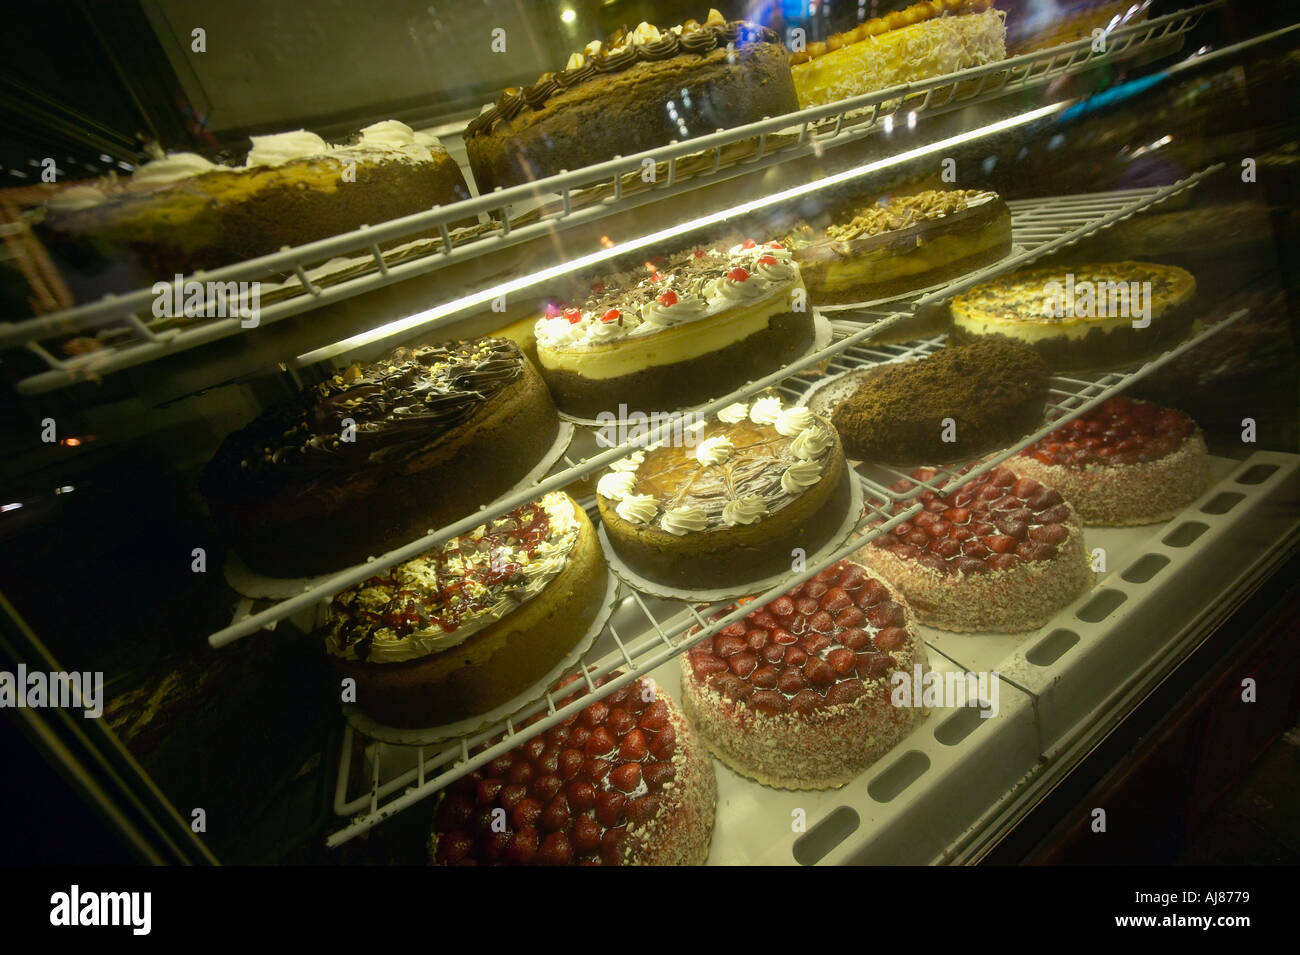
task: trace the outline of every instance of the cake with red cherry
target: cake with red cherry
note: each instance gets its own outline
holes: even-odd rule
[[[714,419],[648,451],[634,453],[603,474],[597,484],[597,503],[612,549],[633,572],[670,587],[737,587],[789,569],[794,547],[809,554],[826,544],[845,522],[850,492],[843,455],[833,426],[804,407],[783,408],[779,397],[762,397],[751,403],[737,403],[722,409]]]
[[[604,606],[609,585],[605,559],[586,512],[564,492],[552,492],[336,595],[329,605],[323,630],[325,647],[341,675],[355,680],[357,707],[390,728],[421,728],[446,725],[486,713],[519,697],[548,677],[583,638]]]
[[[553,303],[536,323],[537,358],[544,378],[561,411],[590,418],[614,417],[622,405],[635,411],[675,410],[728,394],[748,381],[769,374],[805,352],[814,340],[813,315],[807,305],[799,270],[787,249],[774,242],[762,244],[750,239],[728,250],[694,249],[671,256],[658,269],[642,269],[603,276],[566,304]]]
[[[855,555],[901,591],[922,623],[946,630],[962,632],[1021,632],[1039,628],[1090,584],[1090,570],[1078,517],[1059,491],[1003,467],[996,467],[975,478],[953,482],[929,468],[921,468],[892,486],[897,493],[914,492],[918,486],[926,487],[919,495],[923,510],[872,541]],[[894,502],[892,512],[896,515],[915,505],[914,498]],[[884,522],[882,517],[867,524],[868,530]],[[870,503],[883,508],[887,502],[875,500]]]
[[[924,645],[917,635],[907,602],[897,591],[859,564],[842,560],[782,596],[692,647],[681,659],[683,711],[709,751],[736,772],[770,786],[788,789],[828,789],[844,785],[897,745],[926,713],[922,708],[892,705],[890,674],[928,664]]]
[[[1181,411],[1116,395],[1041,439],[1016,458],[1013,465],[1018,472],[1059,489],[1085,524],[1112,526],[1140,525],[1168,520],[1202,494],[1209,480],[1207,449],[1201,430],[1193,419]]]
[[[451,784],[437,807],[429,848],[432,861],[440,865],[698,865],[706,860],[713,827],[717,787],[712,765],[671,698],[649,679],[641,677]]]

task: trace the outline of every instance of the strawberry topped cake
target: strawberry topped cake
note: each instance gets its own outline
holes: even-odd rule
[[[1121,396],[1112,397],[1036,442],[1015,459],[1014,467],[1022,474],[1049,483],[1064,493],[1085,524],[1117,526],[1164,522],[1187,506],[1205,489],[1209,479],[1207,448],[1198,424],[1184,412]]]
[[[430,858],[438,865],[506,864],[511,865],[701,865],[707,856],[713,828],[716,783],[711,763],[694,739],[674,701],[648,678],[639,678],[458,780],[445,791],[437,808],[430,844]],[[544,711],[521,725],[526,726],[546,716]]]
[[[950,480],[925,467],[893,485],[894,492],[906,493],[922,482],[929,485],[918,497],[894,503],[892,513],[897,515],[920,501],[924,510],[876,538],[856,555],[901,590],[923,623],[949,631],[1025,632],[1041,626],[1089,585],[1090,571],[1077,515],[1057,490],[998,466],[975,478],[948,486]]]
[[[681,658],[683,711],[707,748],[736,772],[770,786],[789,789],[825,789],[843,786],[895,746],[925,714],[924,708],[892,706],[890,675],[899,669],[911,675],[915,664],[927,665],[925,646],[916,635],[907,602],[897,591],[855,562],[841,561],[693,647]]]
[[[770,373],[805,352],[814,340],[813,320],[797,265],[783,245],[748,240],[728,250],[692,249],[637,270],[607,275],[568,296],[568,302],[550,304],[535,325],[538,360],[545,380],[561,411],[587,417],[618,414],[622,405],[633,411],[674,410],[727,394],[748,381]]]

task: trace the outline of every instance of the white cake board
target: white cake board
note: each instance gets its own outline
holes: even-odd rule
[[[272,600],[285,599],[311,589],[325,579],[350,568],[338,568],[320,575],[296,578],[275,578],[255,572],[232,551],[228,551],[223,569],[227,584],[239,594],[253,599]],[[504,497],[521,491],[541,480],[567,450],[574,433],[573,425],[565,421],[560,421],[554,443],[527,474],[511,488],[499,495]]]
[[[855,303],[825,304],[817,304],[816,308],[825,312],[837,312],[870,309],[883,305],[938,292],[970,272],[993,268],[1013,257],[1025,253],[1023,246],[1013,245],[1008,254],[989,264],[983,265],[924,288],[914,289],[884,297]]]
[[[809,356],[825,348],[830,344],[834,331],[830,321],[821,315],[818,308],[813,308],[814,339],[810,347],[792,362]],[[564,421],[595,428],[601,427],[609,423],[572,415],[559,411],[560,418]],[[716,400],[712,399],[692,406],[674,409],[640,409],[648,415],[654,411],[665,412],[692,413]],[[734,401],[742,400],[749,389],[747,384],[726,396]]]
[[[631,569],[612,547],[606,528],[602,523],[598,532],[599,538],[613,572],[634,589],[657,597],[700,603],[712,603],[757,594],[780,584],[790,576],[789,569],[755,580],[748,580],[732,586],[709,589],[687,589],[675,587],[650,579]],[[862,487],[857,475],[845,462],[844,478],[849,484],[849,500],[845,515],[839,527],[819,549],[805,558],[806,563],[813,564],[828,555],[848,538],[855,529],[860,518],[863,505]]]
[[[613,611],[619,591],[619,580],[607,570],[606,590],[598,613],[577,643],[547,675],[509,701],[489,711],[451,724],[421,729],[402,729],[387,726],[366,715],[355,703],[342,703],[343,714],[354,730],[371,739],[386,743],[407,746],[420,746],[470,736],[505,719],[540,698],[582,659],[603,631]]]

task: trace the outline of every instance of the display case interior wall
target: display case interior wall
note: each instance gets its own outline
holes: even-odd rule
[[[1204,425],[1213,453],[1238,458],[1257,448],[1297,451],[1295,162],[1251,184],[1239,175],[1241,156],[1279,156],[1297,139],[1294,110],[1279,109],[1279,88],[1294,88],[1296,54],[1271,54],[1143,91],[1111,105],[982,134],[980,128],[1092,90],[1098,77],[1070,77],[1035,99],[1000,102],[909,123],[904,110],[889,131],[849,147],[761,169],[341,302],[251,334],[61,391],[5,403],[6,494],[23,507],[0,516],[0,564],[5,593],[35,633],[59,636],[51,651],[65,668],[103,670],[109,677],[107,723],[182,814],[199,805],[228,824],[212,827],[211,847],[223,861],[419,862],[423,857],[429,812],[407,812],[335,853],[324,848],[340,723],[335,687],[316,639],[288,622],[214,652],[202,638],[230,622],[232,598],[219,577],[225,547],[196,490],[197,475],[222,439],[270,407],[358,361],[375,358],[397,345],[485,335],[508,327],[526,340],[532,319],[564,293],[567,282],[537,282],[509,295],[505,310],[470,310],[441,325],[385,336],[300,367],[292,358],[482,289],[558,266],[603,247],[619,254],[589,271],[636,267],[676,249],[782,237],[800,221],[822,224],[832,211],[928,187],[992,189],[1011,199],[1165,185],[1219,162],[1227,167],[1193,190],[1043,260],[1066,266],[1125,257],[1181,266],[1195,273],[1207,325],[1249,306],[1249,318],[1143,381],[1134,394],[1188,410]],[[245,28],[251,12],[242,2],[217,8],[181,0],[143,4],[192,101],[209,109],[223,138],[297,122],[317,123],[322,132],[374,118],[376,104],[412,119],[457,116],[489,90],[545,69],[576,44],[552,5],[489,4],[524,51],[517,56],[465,58],[446,83],[447,63],[474,22],[443,4],[398,4],[392,16],[409,27],[404,58],[382,47],[394,23],[368,19],[365,32],[348,36],[361,11],[335,7],[314,21],[280,8],[252,46],[204,59],[185,52],[186,24],[206,19],[210,44]],[[607,30],[643,18],[663,22],[698,14],[698,4],[627,2],[575,4],[574,31]],[[763,7],[795,24],[806,4],[719,4],[728,17]],[[312,83],[321,60],[341,62],[340,36],[363,74],[338,69],[327,83]],[[853,4],[826,4],[832,14],[808,25],[814,37],[856,12]],[[51,446],[34,442],[33,421],[57,421],[60,440]],[[1246,449],[1239,435],[1244,408],[1260,423],[1258,444]],[[33,569],[76,568],[78,598],[68,600],[66,576]],[[797,195],[744,214],[729,211],[786,191]],[[619,252],[619,247],[662,232],[676,233],[651,246]],[[194,548],[203,549],[209,573],[193,573]],[[249,82],[249,59],[263,64]]]

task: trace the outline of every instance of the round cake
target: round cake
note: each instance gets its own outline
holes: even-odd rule
[[[1195,280],[1189,272],[1174,266],[1128,261],[1093,265],[1051,266],[1020,271],[971,288],[951,301],[952,341],[960,344],[991,336],[1015,340],[1034,346],[1054,370],[1086,370],[1130,365],[1176,345],[1191,327]]]
[[[823,230],[803,225],[787,238],[813,304],[824,305],[872,301],[921,289],[983,267],[1008,255],[1011,249],[1011,216],[1008,207],[995,193],[975,190],[928,190],[913,195],[888,197],[865,206],[854,205],[840,211]]]
[[[365,127],[351,144],[332,145],[307,130],[255,137],[243,166],[218,165],[194,153],[178,153],[144,164],[129,178],[66,188],[47,201],[36,230],[75,293],[82,299],[204,269],[209,270],[390,220],[470,197],[459,166],[436,139],[392,120]]]
[[[785,49],[776,31],[745,21],[727,21],[714,9],[703,25],[693,20],[663,31],[643,21],[632,33],[618,32],[607,43],[593,42],[581,53],[574,53],[562,70],[542,75],[536,83],[521,90],[508,89],[467,126],[465,139],[470,165],[481,194],[658,147],[795,110],[798,105]]]
[[[1057,490],[998,466],[976,478],[952,486],[932,469],[923,468],[892,486],[895,492],[907,492],[924,481],[941,490],[923,490],[919,497],[925,509],[868,544],[855,556],[901,590],[921,622],[944,630],[963,632],[1021,632],[1039,628],[1085,589],[1092,578],[1078,518]],[[914,504],[914,500],[895,502],[892,512],[896,515]]]
[[[681,658],[683,711],[702,743],[730,768],[765,785],[789,789],[828,789],[844,785],[896,746],[926,713],[922,707],[897,707],[892,704],[891,674],[902,670],[911,680],[916,665],[928,665],[924,643],[917,637],[907,603],[898,592],[857,564],[843,560],[693,647]]]
[[[925,0],[907,7],[861,23],[852,30],[830,36],[827,40],[808,43],[806,49],[792,54],[792,72],[800,106],[808,108],[1005,59],[1005,14],[993,8],[992,0]]]
[[[849,494],[843,456],[834,428],[804,408],[782,408],[779,398],[770,397],[730,406],[699,428],[686,430],[671,443],[629,456],[602,475],[597,486],[597,503],[613,549],[632,571],[654,582],[685,588],[739,586],[790,569],[795,547],[809,555],[825,544],[844,522]]]
[[[1207,449],[1201,430],[1186,413],[1116,395],[1052,432],[1021,453],[1012,463],[1017,472],[1059,489],[1085,524],[1112,526],[1136,525],[1166,521],[1184,509],[1203,492],[1209,481]]]
[[[713,827],[717,787],[712,766],[671,699],[648,678],[640,678],[450,785],[437,807],[429,850],[433,863],[443,865],[511,864],[516,865],[699,865],[706,860]]]
[[[608,583],[606,566],[594,529],[584,511],[566,493],[554,492],[492,520],[469,533],[338,594],[329,605],[324,630],[326,648],[341,674],[356,681],[356,704],[364,712],[386,726],[402,728],[442,726],[485,713],[516,698],[547,676],[581,640],[604,605]]]
[[[535,325],[539,366],[560,410],[599,420],[626,415],[628,410],[644,412],[682,408],[727,394],[750,380],[769,374],[805,352],[814,340],[813,313],[806,303],[798,267],[781,244],[747,241],[726,251],[695,249],[665,260],[660,267],[606,276],[590,286],[583,297],[567,304],[552,304]]]
[[[855,392],[835,406],[831,418],[850,458],[899,466],[964,460],[1007,445],[1039,425],[1048,393],[1048,367],[1034,349],[1018,342],[999,339],[946,348],[915,361],[885,364],[849,374],[861,382]]]
[[[400,349],[378,362],[351,367],[273,408],[225,439],[199,480],[212,515],[237,554],[255,571],[275,577],[297,577],[337,570],[381,554],[468,515],[515,485],[537,465],[554,443],[559,425],[555,408],[538,373],[513,343],[498,338]]]

